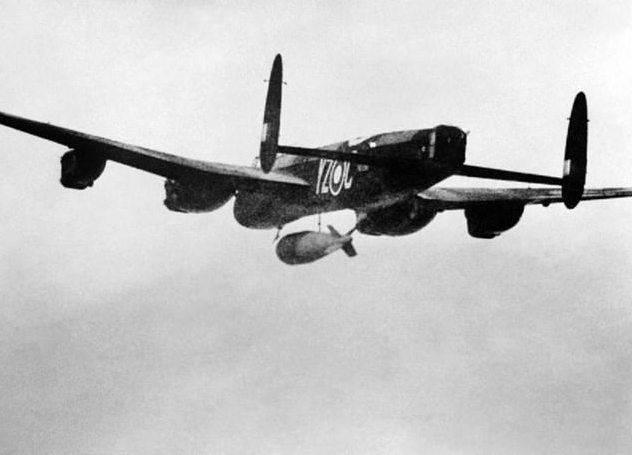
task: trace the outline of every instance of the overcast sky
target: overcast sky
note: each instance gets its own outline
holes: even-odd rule
[[[1,127],[0,170],[0,453],[59,454],[421,454],[626,454],[632,452],[632,200],[588,202],[575,209],[530,207],[517,227],[491,242],[469,238],[462,212],[440,214],[424,231],[401,239],[356,237],[359,256],[351,260],[339,253],[309,266],[291,268],[275,257],[272,231],[246,231],[232,219],[232,204],[208,215],[182,215],[165,210],[162,180],[111,162],[93,188],[82,192],[63,189],[58,182],[61,146]],[[281,142],[310,146],[367,134],[447,123],[469,130],[468,163],[560,175],[568,113],[576,91],[586,91],[590,116],[588,186],[632,186],[632,12],[629,1],[421,2],[321,2],[23,1],[0,5],[0,110],[190,157],[248,165],[257,151],[267,75],[276,52],[284,55],[285,79]],[[352,213],[324,216],[342,230],[352,227]],[[316,226],[310,219],[288,226],[284,232]]]

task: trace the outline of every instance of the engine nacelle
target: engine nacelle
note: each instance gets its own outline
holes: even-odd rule
[[[358,215],[358,221],[357,228],[359,232],[369,235],[380,235],[399,236],[411,234],[420,230],[432,221],[436,215],[437,211],[428,207],[421,198],[415,196],[409,200],[381,209],[369,212],[363,215]]]
[[[218,180],[213,182],[191,181],[183,182],[171,179],[167,179],[165,182],[166,197],[164,203],[169,210],[187,213],[200,213],[213,211],[221,207],[227,203],[235,193],[235,188],[225,180]]]
[[[485,203],[478,206],[465,209],[465,216],[467,220],[468,232],[472,237],[486,239],[491,239],[497,236],[515,226],[519,221],[524,211],[524,204],[517,202],[503,202],[499,203]]]
[[[60,181],[63,186],[67,188],[78,189],[84,189],[92,186],[94,182],[103,172],[107,161],[105,156],[102,152],[94,151],[70,150],[61,157],[61,174]]]

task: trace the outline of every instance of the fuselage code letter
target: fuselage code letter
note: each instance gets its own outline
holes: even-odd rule
[[[336,197],[343,189],[347,189],[351,188],[353,181],[353,176],[349,176],[350,166],[350,162],[344,162],[328,159],[320,159],[318,172],[318,176],[316,188],[316,194],[330,194]]]

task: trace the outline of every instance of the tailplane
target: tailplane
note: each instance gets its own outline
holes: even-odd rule
[[[357,255],[356,251],[352,244],[352,239],[351,234],[355,229],[355,228],[350,231],[346,234],[344,236],[337,231],[333,226],[329,225],[327,226],[332,236],[333,236],[339,239],[342,244],[341,248],[348,257],[353,257]]]

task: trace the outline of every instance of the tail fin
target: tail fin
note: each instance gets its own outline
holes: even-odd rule
[[[342,237],[342,235],[331,225],[327,225],[327,226],[329,230],[332,235],[338,238]]]
[[[564,203],[567,208],[573,208],[578,205],[582,197],[584,189],[587,165],[587,104],[585,95],[582,91],[576,95],[569,120],[564,161],[564,166],[562,186],[562,198]]]
[[[268,173],[272,168],[275,162],[278,145],[280,126],[283,75],[281,54],[277,54],[274,60],[270,76],[264,114],[263,125],[259,155],[260,159],[260,165],[263,172]]]
[[[357,255],[356,251],[352,244],[352,239],[350,235],[351,234],[341,235],[333,226],[329,225],[327,227],[332,235],[338,238],[340,238],[343,243],[341,248],[345,253],[349,257],[353,257]]]

